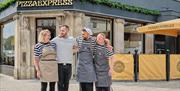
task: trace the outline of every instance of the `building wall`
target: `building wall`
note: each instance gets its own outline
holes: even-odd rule
[[[36,18],[51,17],[55,17],[56,19],[56,34],[58,34],[58,31],[59,25],[64,24],[66,24],[70,26],[70,35],[74,36],[75,37],[79,36],[81,33],[81,29],[87,24],[83,23],[87,20],[87,16],[85,16],[85,13],[77,12],[64,11],[65,12],[54,12],[48,13],[50,12],[45,12],[42,14],[33,13],[27,14],[21,14],[14,16],[14,21],[16,21],[15,46],[15,60],[14,73],[14,77],[17,79],[26,79],[35,78],[35,71],[33,63],[34,59],[33,54],[33,48],[36,42]],[[114,46],[116,53],[123,53],[124,49],[124,20],[116,18],[115,20],[114,18],[114,33],[117,35],[114,35]],[[75,77],[76,72],[77,60],[76,56],[74,56],[73,67],[73,75],[71,76]]]
[[[154,35],[150,34],[146,34],[145,37],[145,52],[146,54],[150,54],[154,53]]]
[[[22,15],[16,15],[18,16],[14,16],[14,18],[16,22],[15,39],[15,59],[14,76],[17,80],[18,79],[33,78],[31,76],[32,73],[34,76],[34,70],[32,55],[31,56],[32,51],[32,47],[31,42],[32,44],[31,40],[33,39],[33,35],[30,33],[34,32],[30,29],[30,19],[29,17],[26,17]],[[32,24],[31,24],[32,27],[34,25]]]
[[[18,79],[24,79],[35,78],[35,71],[33,63],[33,48],[36,42],[36,18],[53,17],[57,18],[56,19],[56,34],[58,34],[59,26],[59,25],[64,24],[66,24],[70,26],[70,35],[75,37],[79,36],[83,27],[89,25],[87,25],[89,21],[87,18],[88,13],[77,12],[69,11],[49,11],[47,12],[43,11],[39,13],[35,12],[24,13],[16,15],[12,18],[17,22],[16,25],[16,30],[15,41],[16,45],[15,48],[15,58],[14,77]],[[164,6],[174,10],[176,11],[180,10],[180,3],[178,2],[173,1],[169,0],[160,0],[158,1],[163,3],[157,3],[157,0],[123,0],[119,2],[127,3],[129,5],[140,6],[145,8],[161,10],[165,9]],[[113,30],[112,30],[114,35],[113,38],[115,53],[124,53],[124,28],[125,20],[120,18],[110,17],[113,18]],[[153,36],[151,35],[146,35],[145,41],[147,45],[146,45],[145,53],[153,53],[153,45],[149,45],[147,44],[153,44]],[[73,61],[73,74],[76,74],[76,65],[77,65],[76,61]],[[167,16],[165,17],[161,17],[158,21],[163,21]],[[171,18],[169,19],[174,19],[175,17]],[[76,56],[74,56],[74,59],[76,59]],[[91,14],[91,16],[93,15],[95,14]],[[102,17],[106,17],[108,16],[104,16]],[[170,6],[167,5],[172,5]]]
[[[122,19],[117,19],[119,18],[115,19],[114,20],[114,24],[113,28],[114,28],[113,33],[114,37],[113,35],[114,50],[115,53],[124,53],[124,25],[125,21]]]
[[[57,29],[56,31],[58,32],[58,29],[59,25],[64,24],[65,24],[69,25],[71,30],[70,35],[78,35],[75,33],[78,33],[81,31],[79,30],[83,28],[81,26],[83,23],[82,19],[84,14],[81,14],[81,13],[74,15],[76,14],[69,12],[62,12],[56,13],[58,12],[54,12],[48,13],[50,12],[45,12],[42,14],[36,14],[38,13],[32,14],[34,13],[28,14],[22,14],[14,16],[14,20],[18,23],[16,23],[15,44],[15,60],[14,73],[14,77],[17,79],[24,79],[35,78],[35,71],[33,63],[34,59],[33,53],[33,49],[36,42],[36,18],[40,18],[55,17],[56,19],[57,27],[56,25]],[[73,73],[75,73],[75,63],[73,63]],[[74,32],[74,30],[78,30],[76,32]],[[74,28],[76,27],[74,26],[80,26],[78,27]],[[76,23],[73,22],[74,20]],[[72,22],[70,22],[71,20]],[[50,16],[51,15],[53,16]],[[74,17],[75,16],[75,19]]]

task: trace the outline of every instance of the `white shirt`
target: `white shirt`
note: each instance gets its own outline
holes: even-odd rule
[[[59,64],[60,63],[68,63],[72,64],[73,58],[73,46],[77,44],[75,38],[71,37],[65,38],[61,38],[58,36],[56,37],[53,39],[52,38],[52,42],[56,43],[57,58]]]

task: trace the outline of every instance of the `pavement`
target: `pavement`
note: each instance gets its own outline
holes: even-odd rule
[[[173,80],[168,82],[166,81],[143,81],[137,82],[127,81],[123,81],[113,82],[112,89],[113,87],[113,91],[180,91],[180,80]],[[12,77],[13,76],[8,76],[0,73],[0,91],[40,91],[40,81],[36,79],[24,80],[17,80]],[[79,84],[75,80],[71,80],[70,83],[69,91],[79,91]],[[57,89],[55,90],[57,91]]]

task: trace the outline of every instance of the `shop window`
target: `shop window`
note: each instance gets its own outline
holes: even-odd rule
[[[92,22],[93,29],[97,29],[97,22]]]
[[[104,33],[108,39],[110,39],[112,42],[112,20],[111,19],[101,18],[93,17],[89,17],[90,19],[88,20],[90,20],[89,24],[91,29],[92,29],[94,36],[97,36],[98,33]]]
[[[107,19],[91,18],[91,22],[92,28],[93,33],[98,34],[96,33],[103,32],[110,32],[111,30],[111,21]]]
[[[133,23],[127,22],[126,21],[124,32],[124,52],[127,53],[134,53],[134,49],[135,51],[137,49],[139,53],[142,53],[143,51],[143,34],[138,33],[136,29],[138,27],[142,25],[140,24]]]
[[[2,32],[2,37],[1,41],[2,45],[1,48],[2,46],[1,50],[2,48],[1,58],[2,56],[1,60],[2,58],[2,64],[9,65],[14,65],[14,62],[15,58],[14,60],[15,54],[15,24],[16,26],[15,21],[11,21],[13,22],[6,23],[3,27]]]

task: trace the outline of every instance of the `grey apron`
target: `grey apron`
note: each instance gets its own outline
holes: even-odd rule
[[[54,82],[58,81],[58,65],[56,59],[56,52],[53,48],[52,46],[46,46],[44,47],[43,47],[42,51],[42,55],[40,59],[40,63],[39,63],[41,75],[40,80],[43,82]]]
[[[98,48],[96,48],[95,59],[95,68],[97,79],[96,83],[96,87],[109,87],[112,83],[111,76],[109,76],[109,68],[110,70],[107,54],[106,56],[106,51],[105,47],[100,49]]]
[[[77,76],[77,81],[82,82],[95,82],[96,80],[96,76],[94,68],[93,59],[93,53],[91,48],[91,44],[84,44],[82,43],[79,50],[78,61]],[[90,41],[91,41],[91,39],[87,40]]]

